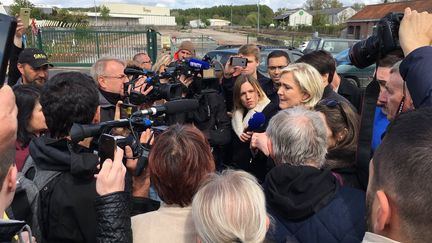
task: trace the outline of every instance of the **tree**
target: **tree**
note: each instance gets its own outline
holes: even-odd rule
[[[364,8],[365,6],[365,4],[363,3],[355,3],[351,6],[354,10],[358,11]]]
[[[10,7],[10,14],[13,16],[18,15],[20,11],[21,8],[28,8],[32,9],[32,11],[30,15],[30,17],[33,17],[32,14],[34,6],[29,0],[14,0],[14,2]]]
[[[110,10],[110,9],[104,5],[103,4],[100,8],[100,15],[103,20],[106,21],[110,19],[110,14],[109,16]]]
[[[343,6],[343,4],[338,0],[306,0],[304,7],[307,10],[318,10],[330,8],[339,8]]]
[[[245,21],[247,25],[252,26],[256,26],[257,22],[257,13],[255,12],[251,12],[253,13],[249,13],[246,17]]]

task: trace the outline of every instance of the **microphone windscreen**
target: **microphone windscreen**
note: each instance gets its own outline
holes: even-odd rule
[[[164,105],[166,109],[166,114],[171,114],[185,112],[192,111],[198,109],[199,104],[197,99],[180,99],[179,100],[175,100],[167,102]]]
[[[188,63],[190,67],[199,68],[205,70],[210,68],[210,63],[200,60],[192,58],[188,60]]]
[[[248,126],[247,130],[249,131],[253,131],[258,129],[262,127],[264,125],[266,121],[266,117],[265,116],[262,112],[255,112],[251,118],[250,118],[248,122]]]

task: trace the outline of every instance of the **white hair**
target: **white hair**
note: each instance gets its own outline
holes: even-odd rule
[[[204,243],[217,242],[231,242],[254,243],[263,242],[267,231],[267,215],[265,205],[265,197],[262,189],[255,177],[248,173],[243,171],[226,170],[220,174],[212,174],[205,183],[195,195],[192,204],[192,214],[196,229],[202,242]]]
[[[326,143],[327,135],[324,123],[318,112],[309,110],[302,106],[295,106],[297,107],[290,108],[280,111],[271,119],[267,128],[266,133],[272,143],[273,156],[276,163],[288,163],[295,166],[304,165],[310,165],[321,168],[325,160],[325,156],[327,152]]]

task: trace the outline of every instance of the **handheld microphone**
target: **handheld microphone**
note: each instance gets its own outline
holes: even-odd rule
[[[181,100],[177,100],[166,102],[164,105],[151,107],[152,108],[145,109],[138,111],[133,114],[134,116],[145,115],[154,115],[162,113],[170,114],[177,113],[186,112],[198,109],[199,104],[197,100],[193,99],[179,99]]]
[[[251,131],[253,132],[258,130],[258,129],[262,128],[266,121],[266,118],[262,112],[257,112],[252,115],[253,116],[249,119],[248,124],[248,128],[247,126],[246,131]]]
[[[187,63],[190,67],[199,69],[204,70],[210,69],[210,63],[200,60],[192,58],[187,60]]]

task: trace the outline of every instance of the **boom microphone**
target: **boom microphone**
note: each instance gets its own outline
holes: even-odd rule
[[[266,118],[262,112],[257,112],[252,115],[252,116],[248,121],[248,126],[246,129],[246,131],[252,131],[252,132],[256,131],[261,128],[262,128],[266,121]]]
[[[181,100],[176,100],[168,102],[167,101],[164,105],[151,107],[152,108],[145,109],[138,111],[133,114],[134,116],[143,115],[154,115],[163,113],[170,114],[177,113],[186,112],[198,109],[199,104],[197,100],[193,99],[179,99]]]
[[[127,75],[139,75],[137,76],[142,75],[149,76],[153,75],[153,72],[149,71],[141,70],[133,68],[125,68],[124,70],[124,74]]]

